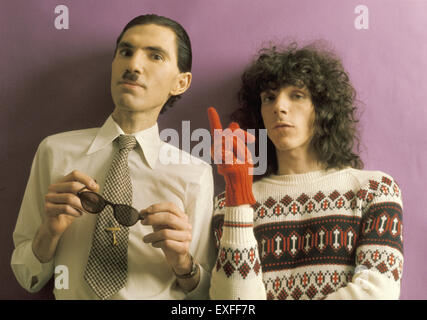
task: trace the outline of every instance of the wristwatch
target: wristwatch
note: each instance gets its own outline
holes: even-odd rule
[[[190,254],[191,260],[191,268],[190,272],[182,275],[177,274],[174,269],[173,271],[177,279],[187,279],[192,278],[197,274],[199,267],[200,266],[196,263],[195,263],[193,258]]]

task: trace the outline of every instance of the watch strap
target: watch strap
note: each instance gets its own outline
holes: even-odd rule
[[[197,274],[199,267],[200,266],[196,263],[195,263],[192,255],[190,255],[191,259],[191,268],[190,272],[181,275],[177,274],[173,269],[173,271],[177,279],[187,279],[192,278]]]

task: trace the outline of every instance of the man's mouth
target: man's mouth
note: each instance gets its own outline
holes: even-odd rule
[[[281,123],[277,123],[273,128],[273,129],[284,128],[292,128],[295,126],[288,122],[279,122]]]
[[[145,88],[145,86],[139,83],[133,81],[127,80],[121,80],[120,82],[119,80],[119,85],[121,85],[129,87],[138,87]]]

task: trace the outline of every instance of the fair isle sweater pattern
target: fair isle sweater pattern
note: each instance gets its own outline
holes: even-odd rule
[[[397,183],[388,175],[378,171],[374,172],[346,169],[327,174],[317,173],[296,176],[283,179],[279,176],[262,180],[254,184],[253,190],[256,202],[252,207],[254,211],[253,230],[258,246],[233,248],[220,245],[224,224],[238,229],[252,227],[252,225],[239,225],[238,221],[224,221],[225,203],[225,192],[216,197],[213,227],[218,256],[216,267],[217,272],[222,270],[230,281],[244,281],[252,271],[257,275],[261,272],[268,299],[315,299],[322,298],[344,286],[351,281],[356,266],[362,265],[372,271],[380,273],[400,283],[403,267],[402,212],[401,192]],[[258,250],[258,254],[254,255],[254,250]]]

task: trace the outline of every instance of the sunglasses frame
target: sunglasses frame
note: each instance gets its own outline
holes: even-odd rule
[[[81,202],[83,209],[88,212],[92,214],[97,214],[103,211],[107,205],[111,206],[113,210],[113,214],[116,221],[123,226],[130,227],[134,225],[140,220],[144,220],[144,216],[138,210],[133,207],[129,205],[123,204],[117,204],[109,201],[104,198],[104,197],[97,193],[92,191],[82,191],[88,188],[85,186],[77,192],[77,196],[78,196]],[[90,193],[96,195],[96,196],[104,201],[104,205],[99,211],[95,212],[90,211],[85,208],[82,201],[82,197],[80,196],[85,193]],[[117,212],[116,210],[117,206],[122,206],[130,208],[130,209],[135,211],[138,215],[137,219],[134,223],[130,225],[120,222],[117,218]]]

